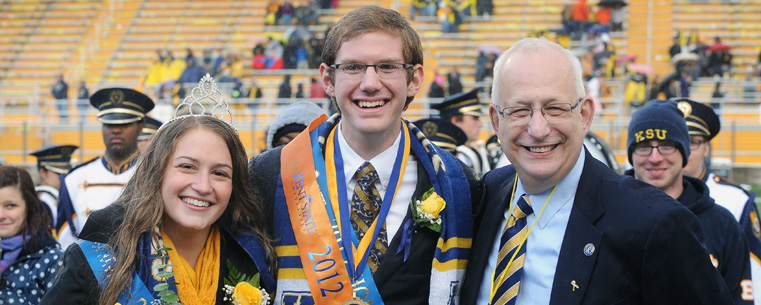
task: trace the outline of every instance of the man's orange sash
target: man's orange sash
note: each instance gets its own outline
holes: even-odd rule
[[[353,288],[337,240],[341,237],[338,228],[332,226],[317,180],[315,162],[312,152],[312,147],[310,133],[327,119],[324,114],[309,125],[308,131],[303,132],[281,151],[281,177],[287,205],[295,238],[297,242],[302,264],[315,304],[334,304],[339,305],[353,296]]]

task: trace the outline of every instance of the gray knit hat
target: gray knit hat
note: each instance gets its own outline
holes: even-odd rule
[[[271,123],[267,133],[266,143],[267,145],[267,150],[274,148],[274,142],[278,137],[274,137],[282,131],[285,127],[290,131],[297,131],[293,128],[296,126],[303,125],[302,130],[310,125],[309,124],[323,114],[326,114],[325,111],[316,104],[312,102],[300,101],[287,106],[280,110]]]

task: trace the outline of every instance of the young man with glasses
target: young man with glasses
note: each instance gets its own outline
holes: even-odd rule
[[[730,211],[740,225],[747,239],[751,253],[751,275],[756,282],[761,281],[761,236],[761,225],[759,221],[759,216],[754,203],[755,194],[746,192],[742,187],[723,177],[718,176],[711,172],[707,162],[711,151],[711,141],[719,132],[721,127],[719,117],[710,106],[685,98],[675,100],[678,104],[679,109],[684,113],[690,136],[690,156],[684,170],[685,175],[698,178],[705,183],[710,191],[710,197],[714,199],[716,203]],[[761,304],[761,283],[753,286],[753,296],[759,296],[754,299],[754,304]],[[751,284],[746,282],[748,286],[743,288],[749,290]]]
[[[476,236],[462,291],[461,304],[730,304],[732,300],[726,285],[711,263],[701,242],[699,222],[691,212],[657,189],[614,172],[584,149],[582,144],[594,117],[594,102],[585,92],[580,61],[571,52],[545,39],[526,38],[517,42],[496,61],[490,118],[505,153],[512,164],[491,171],[484,176],[484,200],[475,217]]]
[[[326,120],[323,115],[286,146],[269,151],[250,160],[251,182],[262,196],[266,212],[273,219],[272,230],[278,256],[277,289],[273,297],[275,304],[450,304],[456,302],[469,254],[472,235],[471,197],[478,194],[473,175],[450,154],[431,143],[417,127],[401,117],[423,83],[423,53],[420,39],[405,17],[397,12],[375,6],[367,6],[352,11],[340,19],[327,35],[320,70],[323,87],[340,113]]]
[[[734,300],[734,304],[753,304],[753,295],[750,268],[748,243],[740,227],[728,210],[716,204],[709,194],[708,188],[701,180],[684,175],[684,168],[691,153],[691,143],[683,113],[674,101],[653,100],[633,114],[628,131],[628,158],[633,167],[625,173],[657,187],[692,211],[698,217],[711,261],[724,279]]]

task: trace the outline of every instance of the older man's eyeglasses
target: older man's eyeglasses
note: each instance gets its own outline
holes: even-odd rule
[[[380,78],[389,79],[393,79],[398,78],[404,75],[401,71],[411,68],[414,65],[403,63],[385,63],[370,65],[372,64],[350,63],[344,63],[340,64],[335,64],[330,66],[330,68],[335,69],[339,73],[353,79],[358,79],[364,76],[368,67],[373,67]]]
[[[675,143],[665,142],[658,145],[653,146],[648,143],[639,143],[634,146],[633,153],[640,156],[650,156],[654,148],[658,150],[659,154],[664,155],[669,155],[674,153],[677,151],[677,147]]]
[[[526,106],[507,107],[500,109],[500,106],[495,105],[497,111],[502,118],[516,122],[527,122],[533,115],[533,114],[536,109],[532,107]],[[575,104],[567,103],[553,103],[544,105],[538,109],[542,113],[543,117],[549,121],[563,117],[565,114],[578,107],[583,98],[579,98]]]

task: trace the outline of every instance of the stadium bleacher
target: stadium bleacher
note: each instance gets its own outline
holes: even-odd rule
[[[256,153],[265,129],[277,110],[277,88],[285,75],[290,74],[294,92],[297,84],[303,84],[308,91],[310,79],[318,76],[319,70],[252,70],[252,47],[272,32],[285,33],[289,27],[264,25],[265,1],[96,0],[59,1],[53,0],[11,0],[2,2],[0,47],[0,153],[8,163],[27,162],[25,153],[46,144],[74,143],[83,147],[80,157],[84,161],[101,154],[103,149],[99,127],[92,109],[81,127],[76,124],[59,124],[49,91],[56,74],[63,73],[70,89],[69,94],[73,103],[78,81],[84,80],[91,93],[102,87],[119,86],[148,90],[143,83],[157,49],[171,50],[175,57],[184,57],[186,48],[192,48],[197,57],[206,48],[235,52],[244,63],[243,82],[247,86],[254,78],[264,93],[264,104],[257,113],[247,108],[242,111],[241,137],[251,153]],[[737,165],[761,166],[761,142],[752,140],[761,137],[761,111],[758,100],[742,99],[742,80],[746,72],[755,68],[761,48],[761,0],[700,0],[663,0],[651,5],[646,1],[629,1],[625,31],[611,34],[611,44],[618,54],[637,55],[637,63],[651,65],[661,78],[673,70],[668,53],[673,33],[697,31],[709,44],[716,35],[732,47],[734,73],[723,81],[722,88],[729,94],[722,111],[725,127],[714,147],[714,156],[728,157]],[[506,49],[515,41],[539,30],[551,30],[561,27],[561,12],[566,0],[524,1],[509,0],[493,0],[495,8],[491,17],[475,17],[465,20],[458,33],[443,33],[435,17],[416,18],[412,23],[422,39],[425,54],[425,85],[408,112],[410,120],[429,114],[427,92],[435,70],[445,73],[455,66],[460,73],[464,87],[468,89],[481,85],[475,81],[475,58],[479,47],[488,45]],[[604,99],[605,110],[592,128],[615,149],[620,163],[626,163],[624,145],[629,114],[623,106],[623,76],[619,73],[617,77],[605,80],[610,93]],[[341,0],[337,9],[321,10],[320,24],[308,28],[320,38],[329,25],[351,10],[364,5],[377,5],[396,9],[407,17],[410,0]],[[694,99],[708,101],[714,86],[713,78],[700,78],[693,83],[692,91]],[[486,123],[481,135],[485,140],[491,133],[491,128]],[[69,113],[78,113],[78,109],[72,104]]]

